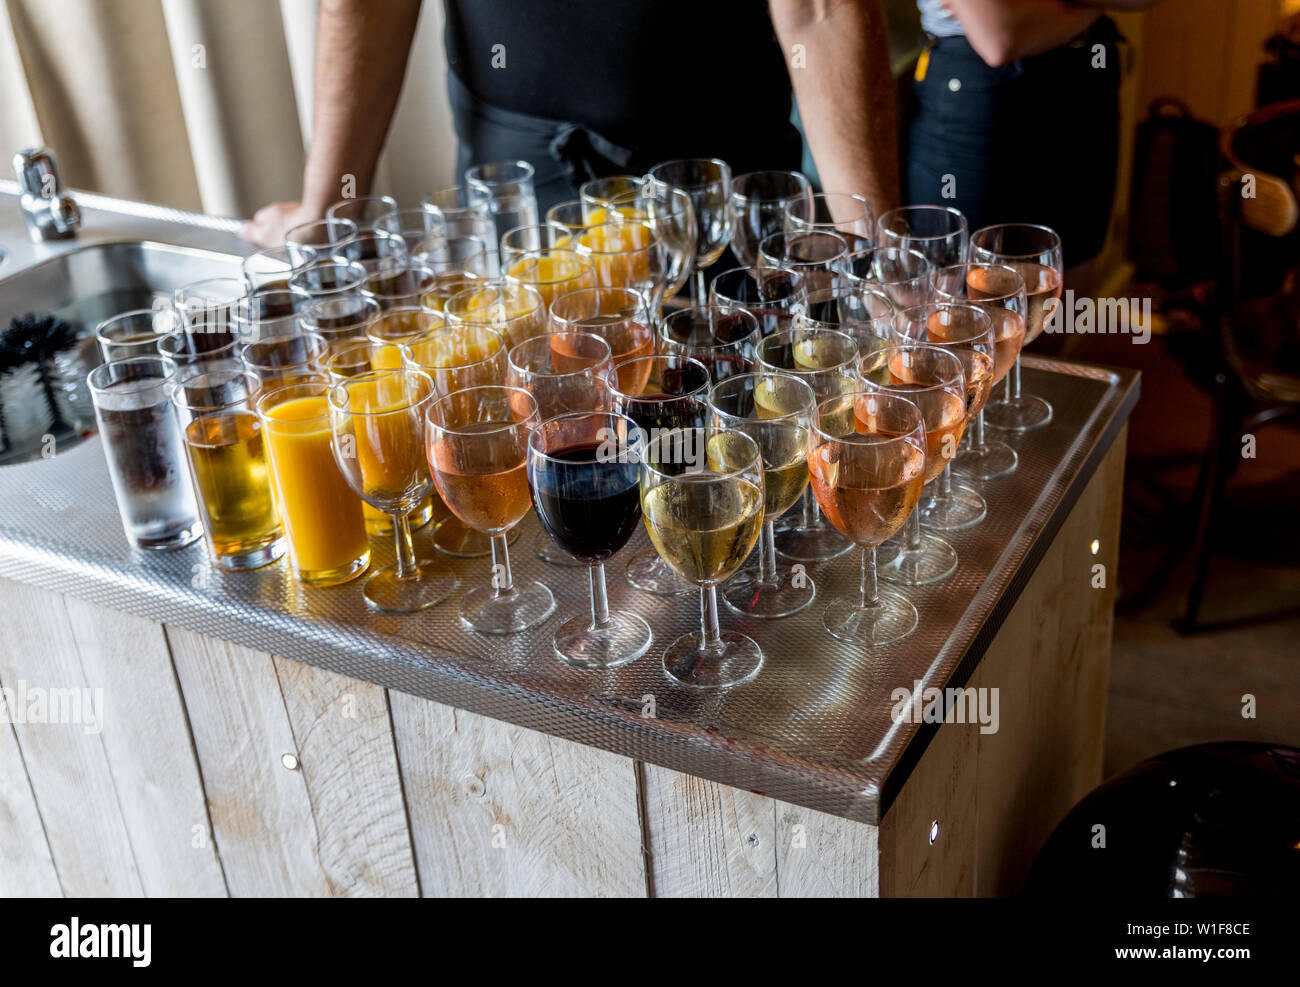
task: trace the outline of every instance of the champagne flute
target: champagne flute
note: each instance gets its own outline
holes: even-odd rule
[[[904,396],[920,409],[924,422],[926,448],[924,483],[929,484],[937,479],[956,452],[966,420],[965,378],[961,362],[952,352],[927,344],[910,343],[891,345],[863,357],[861,364],[862,385],[865,390]],[[947,541],[921,530],[919,515],[913,511],[895,556],[881,568],[886,580],[913,586],[931,584],[948,578],[957,567],[957,552]],[[861,414],[864,406],[859,404],[857,411]]]
[[[390,516],[395,534],[396,564],[373,571],[362,588],[367,604],[382,613],[405,614],[419,612],[449,597],[459,583],[446,567],[433,561],[416,559],[412,541],[412,515],[419,512],[433,490],[424,449],[424,421],[429,406],[436,397],[430,377],[414,369],[371,371],[335,384],[328,393],[334,458],[347,485],[366,503]]]
[[[707,368],[697,360],[672,354],[636,357],[615,363],[614,369],[606,376],[606,385],[614,411],[634,421],[648,436],[650,441],[663,432],[686,428],[703,428],[708,421],[707,394],[711,381]],[[627,562],[626,580],[636,588],[655,595],[673,596],[688,592],[691,587],[653,550],[640,553]]]
[[[731,183],[730,205],[732,216],[732,250],[745,266],[756,266],[759,243],[771,234],[785,232],[787,210],[810,211],[813,194],[810,182],[802,173],[791,171],[762,171],[734,177]]]
[[[550,307],[550,331],[578,330],[598,335],[608,342],[615,366],[637,357],[654,353],[655,333],[645,298],[634,290],[618,287],[592,287],[569,292],[557,298]],[[628,390],[634,389],[629,379]]]
[[[858,251],[872,247],[875,228],[873,212],[865,196],[855,193],[817,193],[793,200],[786,207],[782,232],[790,233],[820,231],[835,233],[844,239],[850,251]]]
[[[923,342],[952,352],[961,361],[965,377],[966,403],[966,419],[969,423],[982,411],[992,388],[995,353],[995,340],[992,320],[986,311],[972,303],[942,302],[919,306],[898,312],[894,321],[894,331],[899,342]],[[987,504],[979,492],[968,486],[952,483],[953,460],[948,458],[933,495],[918,508],[923,525],[939,531],[959,530],[975,525],[987,515]]]
[[[912,517],[923,486],[926,460],[926,436],[923,417],[917,405],[902,395],[878,391],[851,391],[828,399],[819,406],[808,462],[811,487],[824,513],[845,537],[861,549],[861,571],[858,595],[830,600],[823,615],[823,624],[833,637],[871,648],[882,647],[904,639],[916,629],[919,617],[914,606],[903,595],[878,589],[877,549]]]
[[[676,309],[660,320],[658,338],[661,352],[693,358],[706,366],[715,382],[736,374],[745,373],[752,368],[757,344],[761,336],[757,317],[746,308],[707,304],[701,306]]]
[[[763,663],[762,651],[754,640],[736,631],[721,632],[718,621],[717,586],[732,576],[752,551],[763,523],[764,482],[760,449],[751,437],[739,431],[700,428],[671,430],[650,441],[641,465],[641,501],[645,524],[655,549],[679,574],[700,588],[701,630],[676,639],[663,654],[663,667],[671,679],[684,686],[700,689],[726,689],[754,678]]]
[[[590,410],[563,414],[543,421],[529,439],[527,474],[535,509],[543,530],[566,556],[589,568],[590,616],[569,618],[556,629],[552,646],[559,660],[580,668],[617,668],[645,654],[652,641],[651,629],[641,617],[624,611],[610,613],[606,592],[605,563],[629,541],[640,519],[639,463],[644,453],[644,438],[633,421],[611,412]]]
[[[516,345],[508,353],[508,384],[528,391],[535,398],[543,422],[561,415],[602,410],[610,404],[605,380],[613,365],[609,344],[601,336],[579,331],[560,331],[529,339]],[[559,541],[542,531],[534,538],[534,551],[544,561],[558,565],[571,566],[588,564],[563,551]]]
[[[485,634],[514,634],[542,622],[556,609],[553,594],[537,580],[516,584],[511,573],[506,535],[527,513],[532,504],[526,468],[529,439],[540,423],[535,400],[528,392],[506,386],[471,387],[439,398],[429,407],[427,416],[426,449],[435,486],[449,509],[468,527],[491,537],[493,566],[490,583],[465,592],[458,617],[468,629]]]
[[[731,169],[725,162],[715,158],[693,158],[663,162],[652,167],[647,176],[653,185],[679,188],[686,192],[692,201],[696,225],[695,280],[693,284],[692,298],[695,304],[703,304],[705,300],[704,270],[718,260],[731,239],[731,212],[729,205]]]
[[[955,208],[930,205],[898,207],[883,214],[877,222],[876,247],[896,247],[921,252],[935,269],[962,262],[966,257],[969,234],[966,217]]]
[[[616,195],[606,201],[610,211],[606,213],[613,222],[629,221],[649,223],[663,246],[666,257],[666,268],[663,301],[675,297],[687,283],[694,269],[697,240],[697,228],[694,206],[690,197],[684,190],[659,183],[645,183],[638,191]]]
[[[812,579],[806,576],[784,580],[776,565],[774,520],[796,504],[808,486],[808,455],[811,424],[816,411],[816,398],[809,384],[792,375],[767,370],[729,377],[711,386],[708,397],[714,427],[746,433],[758,444],[761,453],[764,484],[763,524],[760,533],[757,565],[747,565],[723,586],[723,600],[731,609],[748,616],[766,619],[785,617],[809,607],[816,592]],[[760,392],[767,398],[761,407],[754,398]]]
[[[541,294],[529,285],[500,280],[480,282],[448,298],[443,305],[442,310],[448,326],[479,325],[494,329],[503,335],[510,344],[516,345],[528,339],[545,334],[548,326],[548,314]]]
[[[709,304],[746,308],[758,319],[760,334],[766,336],[791,326],[797,309],[801,306],[803,279],[799,272],[765,269],[750,266],[729,269],[716,275],[710,285]]]
[[[1028,224],[1003,224],[981,228],[972,235],[969,260],[977,263],[1008,266],[1016,270],[1024,280],[1028,304],[1022,348],[1037,338],[1058,307],[1063,285],[1063,257],[1060,237],[1048,227]],[[1018,355],[1005,384],[1002,400],[989,405],[986,418],[991,427],[1014,431],[1023,431],[1050,423],[1052,416],[1052,406],[1041,397],[1021,394],[1021,361]],[[973,295],[980,293],[977,285],[973,291],[968,283],[968,291]]]
[[[1013,268],[991,264],[957,264],[935,271],[932,277],[935,299],[939,301],[970,301],[988,313],[992,321],[995,340],[993,386],[1000,384],[1017,361],[1024,338],[1028,302],[1023,277]],[[952,464],[954,471],[985,480],[1008,474],[1017,468],[1018,456],[1010,446],[1002,442],[987,439],[984,427],[985,409],[981,408],[968,435],[964,450]]]
[[[765,337],[759,342],[756,353],[758,368],[791,374],[808,383],[820,403],[838,394],[857,389],[858,343],[852,336],[836,330],[794,327]],[[818,562],[833,559],[849,551],[852,546],[821,515],[817,502],[810,492],[805,491],[800,511],[790,513],[776,525],[776,546],[780,555],[797,562]],[[756,403],[765,414],[767,409],[778,410],[774,397],[761,388],[755,394]]]

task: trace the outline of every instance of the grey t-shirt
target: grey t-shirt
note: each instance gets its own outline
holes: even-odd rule
[[[917,5],[920,13],[922,27],[928,34],[938,37],[950,37],[964,34],[964,30],[961,24],[944,6],[941,0],[917,0]]]

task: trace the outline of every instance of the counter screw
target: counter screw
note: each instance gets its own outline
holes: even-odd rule
[[[760,840],[757,834],[751,833],[746,837],[745,841],[747,846],[752,849],[758,847],[760,844]]]
[[[281,760],[283,767],[289,770],[298,770],[300,762],[296,755],[292,753],[286,753],[282,755]]]

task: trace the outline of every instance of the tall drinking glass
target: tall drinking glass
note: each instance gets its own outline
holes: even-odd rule
[[[361,295],[345,295],[322,298],[309,304],[299,316],[300,329],[305,333],[314,333],[323,337],[332,355],[341,347],[353,343],[367,341],[369,332],[384,311],[377,299]]]
[[[1048,227],[1026,224],[1002,224],[977,230],[971,237],[969,260],[978,264],[1010,266],[1021,275],[1025,283],[1028,304],[1022,348],[1037,338],[1059,304],[1063,283],[1063,256],[1060,237]],[[986,417],[990,427],[1022,432],[1047,424],[1053,415],[1051,405],[1040,397],[1022,394],[1019,353],[1006,380],[1002,400],[988,405]],[[975,295],[981,292],[977,286],[973,292],[968,283],[968,293]]]
[[[810,207],[813,195],[810,182],[802,173],[791,171],[761,171],[738,176],[731,180],[730,205],[732,216],[732,250],[745,266],[756,266],[759,243],[769,235],[785,232],[787,208],[806,212]]]
[[[432,483],[424,448],[424,420],[435,395],[430,377],[415,369],[373,371],[338,383],[329,392],[333,453],[339,469],[348,486],[366,503],[390,516],[395,534],[396,564],[373,571],[364,584],[363,594],[368,604],[382,613],[405,614],[421,611],[448,597],[459,584],[453,574],[441,563],[416,558],[412,541],[412,519],[431,495]]]
[[[444,396],[431,406],[427,418],[426,448],[434,482],[446,505],[465,525],[492,538],[492,576],[489,584],[471,589],[464,595],[459,614],[463,625],[483,634],[513,634],[538,624],[554,613],[555,601],[550,589],[536,581],[516,584],[511,573],[506,535],[528,512],[531,500],[526,468],[529,439],[540,423],[535,400],[524,390],[500,386],[471,388]]]
[[[760,447],[743,432],[701,428],[668,431],[651,440],[641,466],[641,500],[645,524],[655,549],[685,579],[699,587],[701,603],[701,632],[682,636],[667,647],[662,662],[669,677],[686,687],[708,689],[727,688],[747,681],[757,675],[763,660],[761,648],[750,638],[736,631],[721,632],[718,621],[717,586],[731,577],[753,550],[763,523],[764,483]]]
[[[639,196],[648,185],[644,177],[628,175],[615,175],[590,180],[582,184],[579,189],[579,200],[583,208],[584,226],[601,224],[612,220],[611,210],[615,199]]]
[[[470,201],[485,203],[495,223],[495,244],[505,232],[516,227],[536,225],[539,218],[538,207],[533,184],[534,167],[525,160],[474,165],[466,170],[464,180]]]
[[[190,348],[196,352],[204,352],[222,348],[236,336],[235,320],[237,312],[247,295],[247,288],[242,278],[218,277],[189,283],[175,290],[173,297],[173,306],[181,320],[181,329],[190,339]]]
[[[629,541],[641,517],[639,474],[645,439],[631,420],[607,411],[579,411],[560,415],[543,421],[530,437],[527,468],[529,487],[542,529],[566,556],[589,568],[590,615],[571,618],[558,626],[553,639],[554,652],[562,661],[580,668],[616,668],[638,658],[647,651],[653,638],[649,626],[640,616],[624,611],[610,613],[606,592],[605,563]]]
[[[210,560],[219,568],[238,570],[258,568],[280,559],[285,551],[284,533],[271,491],[261,427],[253,408],[260,385],[234,360],[204,368],[174,383],[172,395],[177,408],[190,475],[204,526]]]
[[[306,305],[321,299],[359,294],[369,272],[359,264],[328,258],[311,262],[295,270],[288,281],[290,290],[302,296]]]
[[[87,378],[116,500],[127,540],[138,549],[169,550],[188,545],[204,534],[187,471],[182,438],[175,407],[169,396],[175,369],[159,357],[138,357],[107,363],[93,369]]]
[[[342,257],[344,252],[355,242],[359,229],[356,223],[347,218],[316,220],[301,224],[288,230],[285,235],[284,245],[295,267],[300,267],[326,257]]]
[[[270,389],[289,383],[295,378],[305,376],[318,376],[324,373],[324,363],[328,356],[328,348],[323,338],[314,334],[304,333],[293,336],[275,336],[244,344],[240,350],[240,356],[249,372],[257,379],[261,388]]]
[[[391,231],[390,227],[399,210],[397,200],[391,196],[374,194],[340,199],[326,209],[325,218],[328,223],[337,223],[340,219],[352,223],[357,230],[379,230]]]
[[[471,274],[484,278],[488,277],[495,269],[496,248],[475,236],[450,236],[439,233],[429,233],[421,240],[412,255],[413,260],[432,271],[438,277]]]
[[[708,401],[716,428],[744,432],[756,442],[762,455],[764,486],[763,526],[760,534],[757,564],[747,565],[723,586],[723,599],[733,610],[753,617],[767,619],[785,617],[803,610],[812,602],[815,592],[814,581],[805,574],[785,579],[776,565],[774,520],[798,503],[808,486],[808,455],[811,425],[816,411],[816,399],[810,386],[795,376],[766,370],[730,377],[711,386]],[[760,392],[766,399],[761,407],[755,398]]]
[[[694,158],[663,162],[652,167],[647,176],[655,187],[672,187],[686,191],[693,205],[696,230],[695,270],[692,298],[695,304],[704,304],[706,297],[704,270],[717,261],[730,242],[732,217],[729,203],[732,173],[728,163],[715,158]]]
[[[485,245],[488,253],[488,276],[497,277],[500,270],[498,263],[496,247],[500,238],[488,201],[475,199],[465,186],[454,185],[440,188],[421,202],[427,216],[430,231],[446,237],[470,236],[476,238]]]
[[[333,383],[323,376],[301,378],[285,386],[261,392],[256,402],[277,505],[289,542],[289,556],[298,580],[309,585],[326,586],[347,582],[361,575],[370,565],[370,549],[360,500],[341,474],[332,449],[333,435],[328,395]]]
[[[822,622],[831,636],[871,648],[882,647],[908,637],[918,625],[917,609],[901,594],[879,591],[877,574],[877,548],[898,532],[913,514],[925,479],[926,437],[922,414],[915,403],[900,395],[871,390],[834,396],[819,406],[809,457],[810,486],[824,513],[845,537],[861,549],[861,570],[858,594],[829,601]]]
[[[383,309],[398,307],[419,307],[423,296],[434,284],[436,276],[432,269],[416,261],[412,261],[395,265],[390,268],[369,274],[362,286],[362,294],[377,301]]]
[[[134,357],[158,357],[158,344],[161,338],[180,329],[180,316],[173,309],[140,309],[121,313],[103,321],[96,326],[95,334],[102,357],[107,362]]]
[[[300,248],[296,258],[285,245],[260,250],[244,258],[241,265],[245,281],[250,290],[266,287],[288,290],[289,279],[299,267],[318,258],[317,252],[308,247]]]

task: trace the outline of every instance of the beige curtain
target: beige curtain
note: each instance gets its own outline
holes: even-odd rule
[[[6,158],[21,147],[43,143],[55,151],[64,181],[71,187],[219,215],[248,216],[262,203],[299,196],[305,147],[310,138],[316,0],[0,0],[0,150]],[[446,100],[441,3],[425,2],[403,91],[377,175],[376,190],[389,192],[412,209],[431,188],[453,181],[454,143]]]

